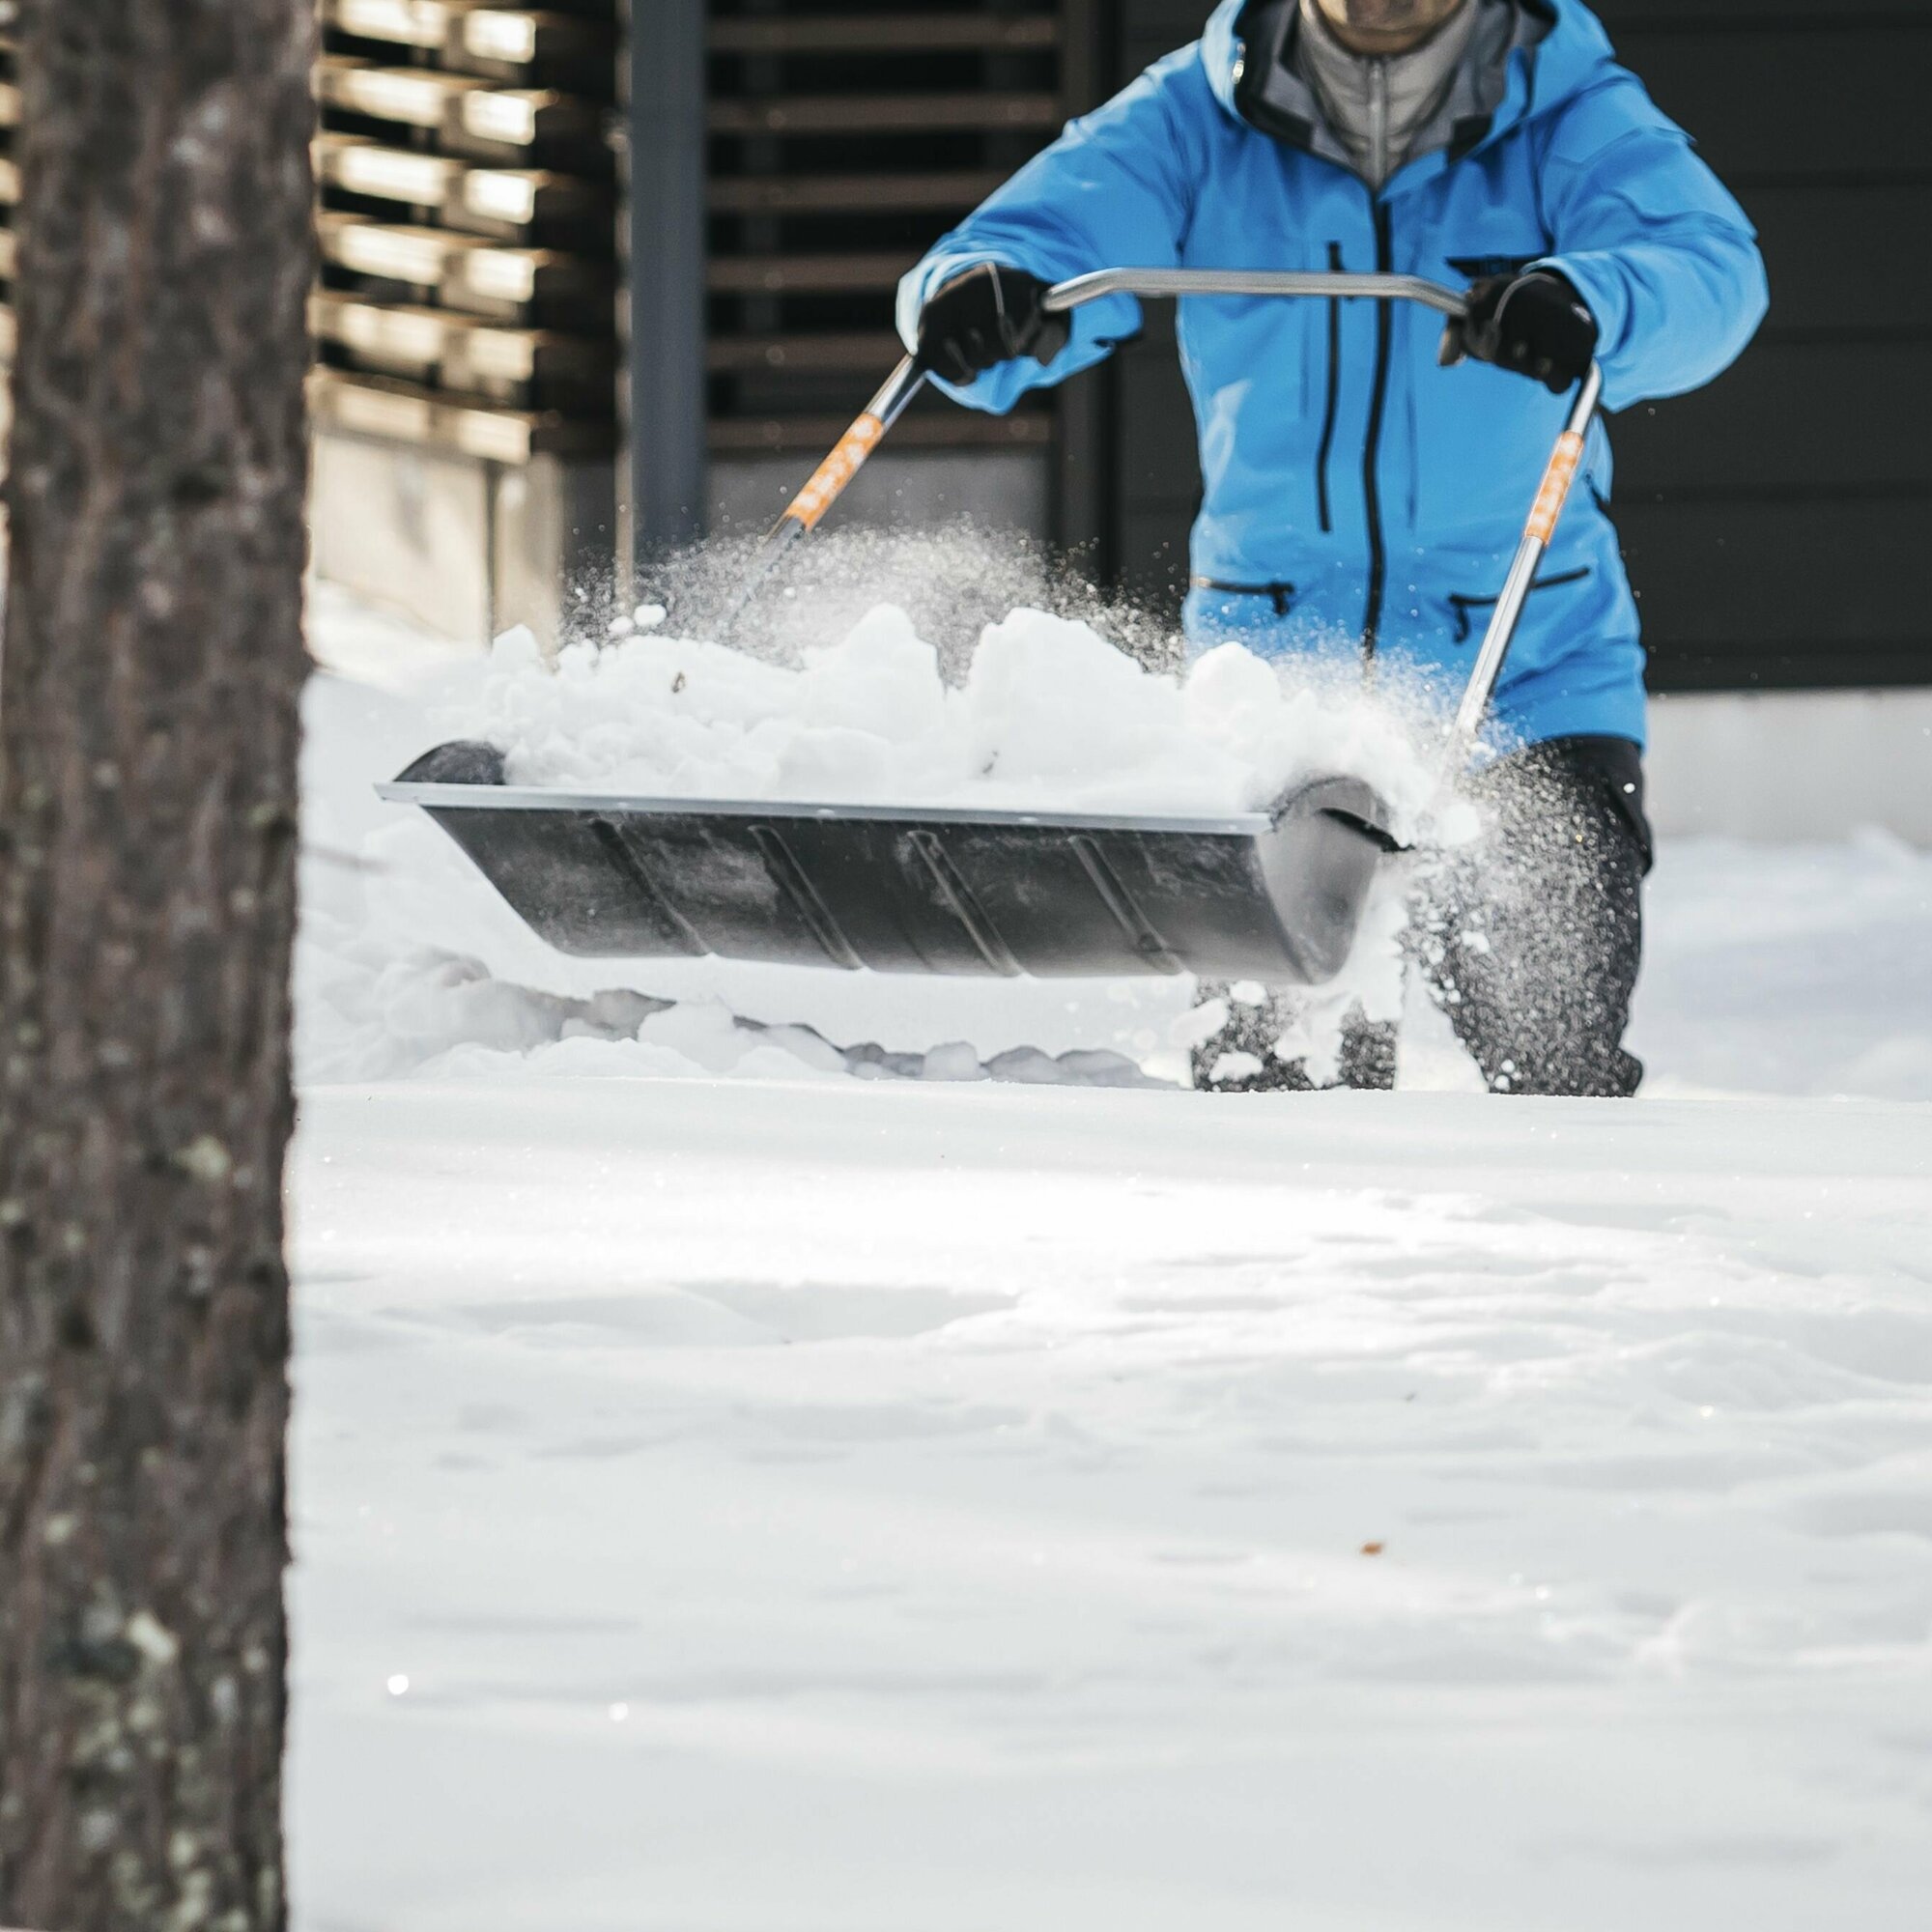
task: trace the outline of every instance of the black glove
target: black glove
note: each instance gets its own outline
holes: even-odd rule
[[[998,364],[1026,355],[1047,364],[1067,345],[1071,324],[1066,316],[1046,314],[1041,302],[1050,286],[1024,270],[983,263],[959,274],[929,296],[921,313],[917,356],[922,367],[962,386]]]
[[[1600,339],[1599,326],[1573,285],[1552,270],[1540,270],[1521,274],[1493,276],[1476,283],[1469,293],[1467,317],[1447,325],[1440,360],[1448,367],[1468,357],[1535,379],[1559,395],[1582,382],[1595,358]]]

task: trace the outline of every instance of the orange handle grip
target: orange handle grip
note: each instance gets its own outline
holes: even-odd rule
[[[857,474],[885,435],[887,426],[878,414],[868,412],[859,417],[793,501],[785,515],[810,530],[814,529]]]
[[[1527,534],[1547,547],[1553,541],[1554,536],[1585,454],[1585,437],[1572,430],[1558,440],[1527,526]]]

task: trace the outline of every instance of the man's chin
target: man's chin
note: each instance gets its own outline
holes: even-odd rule
[[[1399,54],[1418,45],[1462,10],[1468,0],[1314,0],[1315,5],[1345,43],[1361,54]]]

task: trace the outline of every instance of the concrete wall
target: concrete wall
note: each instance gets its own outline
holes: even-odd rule
[[[1662,835],[1715,834],[1764,841],[1840,838],[1862,826],[1878,826],[1916,843],[1932,847],[1932,690],[1665,696],[1653,706],[1650,786],[1653,814]]]
[[[613,555],[615,471],[610,458],[568,462],[543,454],[520,466],[323,430],[314,437],[309,499],[314,574],[446,638],[482,646],[511,624],[527,624],[547,646],[555,643],[575,580],[608,578]]]
[[[1034,449],[980,452],[886,450],[871,459],[838,503],[827,525],[901,529],[926,529],[966,517],[987,529],[1045,538],[1051,520],[1051,451]],[[721,534],[739,534],[772,526],[811,473],[817,459],[810,454],[715,458],[710,470],[710,529]]]

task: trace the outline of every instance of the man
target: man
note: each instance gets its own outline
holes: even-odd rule
[[[1281,657],[1327,652],[1343,637],[1362,662],[1461,690],[1574,386],[1600,358],[1609,411],[1700,387],[1736,359],[1767,312],[1766,279],[1747,217],[1631,74],[1581,0],[1223,0],[1202,36],[1065,133],[936,248],[903,284],[900,327],[928,368],[960,401],[993,412],[1098,361],[1141,326],[1138,304],[1116,297],[1061,319],[1041,310],[1048,286],[1097,268],[1175,266],[1405,272],[1470,288],[1470,317],[1439,340],[1431,317],[1405,304],[1198,298],[1180,305],[1179,351],[1196,409],[1205,486],[1185,624],[1197,648],[1231,639]],[[1416,950],[1434,989],[1495,1092],[1633,1094],[1643,1070],[1621,1047],[1640,952],[1639,883],[1650,863],[1641,789],[1645,707],[1638,617],[1608,514],[1611,450],[1600,422],[1578,489],[1543,570],[1496,697],[1497,740],[1510,753],[1473,782],[1491,806],[1489,838],[1438,889]],[[1202,1084],[1305,1087],[1307,1069],[1278,1055],[1282,1010],[1239,1006],[1196,1059]],[[1393,1035],[1362,1025],[1350,1037],[1342,1067],[1351,1085],[1393,1084]]]

